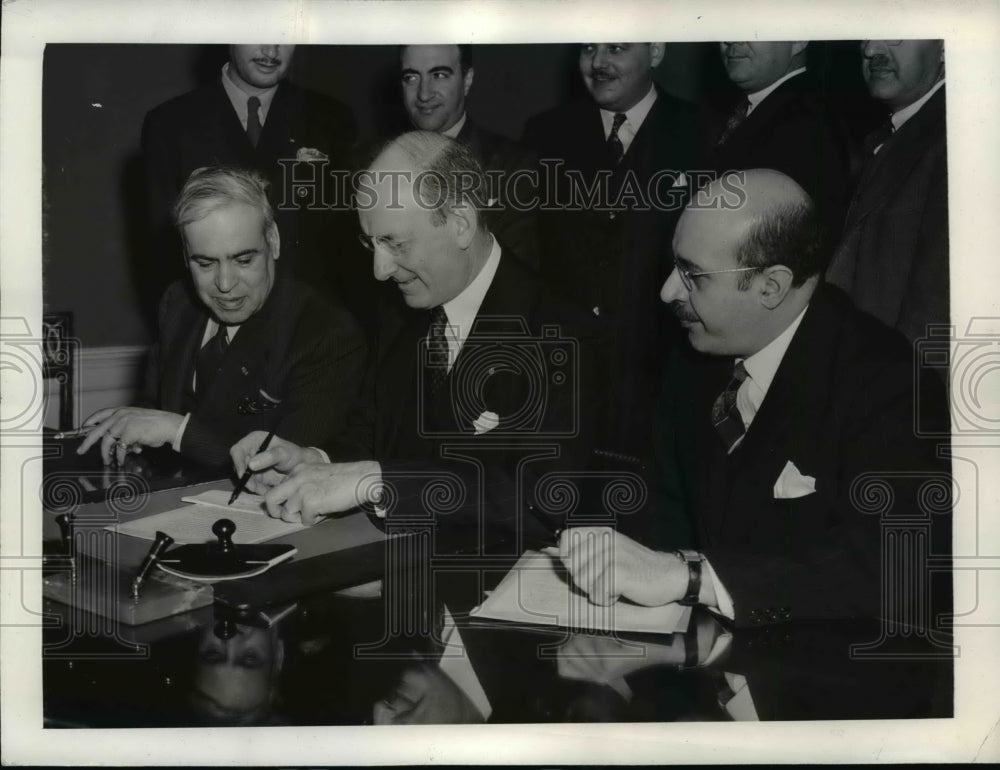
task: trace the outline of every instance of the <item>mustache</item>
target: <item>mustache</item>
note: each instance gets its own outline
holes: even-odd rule
[[[677,300],[669,302],[669,309],[679,321],[685,322],[698,322],[698,317],[688,308],[687,304]]]
[[[869,69],[893,69],[891,60],[886,54],[876,54],[868,59],[868,63]]]
[[[615,76],[614,72],[606,69],[596,69],[592,68],[590,74],[591,78],[597,77],[601,77],[610,78]]]

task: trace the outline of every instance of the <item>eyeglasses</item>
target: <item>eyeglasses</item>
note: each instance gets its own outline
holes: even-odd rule
[[[359,242],[369,251],[374,253],[377,246],[382,248],[395,258],[405,254],[410,241],[398,241],[385,236],[375,236],[373,237],[363,233],[358,233]]]
[[[710,275],[728,273],[744,272],[760,270],[760,267],[747,267],[708,271],[693,272],[681,265],[675,257],[674,261],[675,267],[685,287],[689,292],[694,290],[694,278]]]

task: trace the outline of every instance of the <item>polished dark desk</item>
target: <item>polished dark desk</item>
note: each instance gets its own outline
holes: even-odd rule
[[[441,724],[463,722],[525,723],[538,722],[731,720],[748,716],[723,707],[732,673],[743,677],[753,704],[753,716],[763,720],[918,718],[952,716],[953,664],[947,642],[892,630],[891,639],[877,622],[798,623],[732,631],[699,610],[694,627],[687,640],[702,663],[725,631],[722,655],[708,667],[685,667],[685,640],[678,636],[608,637],[479,620],[468,614],[508,570],[514,559],[465,552],[448,538],[414,539],[426,545],[424,556],[406,563],[390,557],[395,537],[369,544],[364,555],[353,560],[323,552],[322,525],[288,536],[300,550],[295,562],[243,583],[242,589],[215,604],[144,625],[124,627],[48,601],[49,622],[43,631],[44,713],[47,727],[82,727],[282,724],[321,725],[421,722]],[[128,517],[151,514],[176,505],[181,497],[227,481],[151,492],[135,510],[123,510],[120,503],[73,503],[77,514]],[[149,541],[118,548],[122,565],[138,564]],[[57,551],[61,534],[54,521],[59,509],[47,507],[45,537]],[[339,589],[375,578],[383,579],[351,594]],[[459,636],[445,629],[450,618]]]

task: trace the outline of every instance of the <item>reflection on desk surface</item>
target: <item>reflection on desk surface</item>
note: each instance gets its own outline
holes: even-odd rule
[[[81,442],[80,438],[56,439],[46,435],[43,441],[43,504],[48,511],[62,508],[71,503],[86,503],[103,501],[110,495],[128,496],[140,493],[183,487],[210,481],[229,478],[232,470],[227,467],[207,467],[187,461],[169,447],[147,448],[140,454],[130,454],[122,467],[104,466],[99,452],[93,449],[84,455],[78,455],[76,451]]]
[[[852,644],[877,648],[881,633],[876,622],[804,623],[743,631],[719,626],[720,633],[694,634],[688,641],[666,635],[625,638],[572,634],[563,630],[522,628],[469,618],[470,598],[482,590],[478,577],[455,574],[433,600],[413,599],[411,581],[387,579],[381,595],[360,598],[329,592],[260,611],[233,611],[219,605],[161,621],[159,628],[46,628],[44,661],[45,721],[49,727],[116,727],[203,725],[314,725],[488,722],[780,720],[946,717],[952,715],[952,659],[927,657],[928,645],[914,638],[894,647],[894,658],[852,655]],[[684,668],[685,643],[696,645],[695,657],[704,664],[721,636],[729,636],[724,654],[704,667]],[[704,630],[717,621],[700,614],[698,623]],[[751,711],[734,708],[749,700]]]

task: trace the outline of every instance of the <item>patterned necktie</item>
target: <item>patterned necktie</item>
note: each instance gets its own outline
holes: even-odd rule
[[[745,427],[737,406],[737,393],[740,386],[748,376],[742,361],[735,365],[732,379],[713,404],[712,411],[712,424],[721,437],[727,449],[727,453],[731,453],[737,442],[745,434]]]
[[[226,326],[220,324],[217,332],[199,351],[196,362],[196,390],[198,395],[202,395],[207,392],[221,367],[229,344]]]
[[[625,153],[624,146],[619,136],[619,131],[624,122],[626,121],[627,117],[624,113],[615,113],[611,130],[607,142],[615,164],[620,163]]]
[[[746,119],[750,104],[748,97],[744,96],[737,104],[728,119],[722,133],[717,142],[717,146],[721,146],[725,144],[736,130]]]
[[[875,155],[880,147],[891,138],[895,130],[891,119],[887,119],[879,128],[865,137],[863,144],[865,150],[866,156],[870,156]]]
[[[251,96],[247,102],[247,136],[252,145],[256,147],[260,138],[262,127],[259,114],[260,100],[257,96]]]
[[[426,361],[425,375],[428,391],[432,394],[438,391],[448,375],[449,349],[446,333],[446,329],[448,325],[448,317],[442,306],[437,306],[431,312],[431,320],[427,343],[427,349],[428,353]]]

